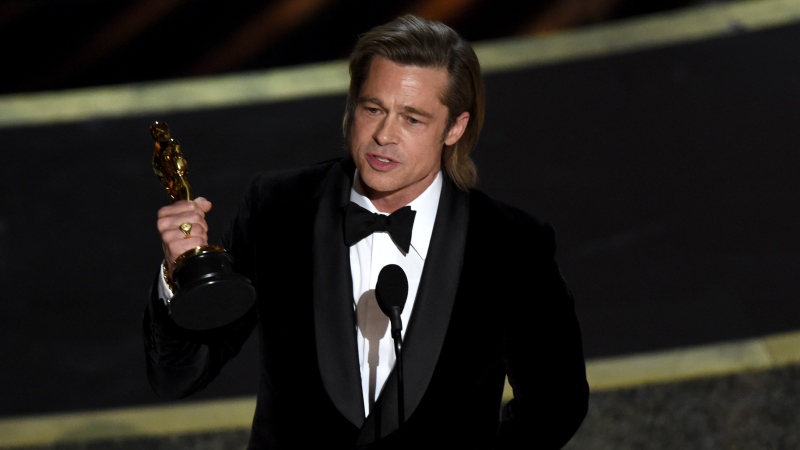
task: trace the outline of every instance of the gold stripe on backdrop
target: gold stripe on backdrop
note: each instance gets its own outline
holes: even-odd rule
[[[0,448],[16,447],[75,442],[95,442],[119,438],[153,437],[169,435],[202,433],[249,429],[255,406],[255,397],[248,397],[211,401],[181,401],[161,406],[137,407],[84,412],[8,418],[0,421]],[[734,374],[750,371],[766,370],[800,363],[800,331],[766,336],[761,338],[617,357],[596,359],[587,361],[587,375],[592,392],[597,392]],[[511,390],[506,386],[504,401],[511,398]]]
[[[0,96],[0,127],[35,125],[157,113],[215,108],[344,93],[349,79],[345,62],[337,60],[315,64],[218,76],[107,86],[52,92],[39,92]],[[545,36],[496,40],[476,43],[475,47],[486,73],[607,55],[692,41],[741,32],[752,31],[789,24],[800,20],[800,3],[796,0],[742,0],[731,2],[713,3],[557,33]]]

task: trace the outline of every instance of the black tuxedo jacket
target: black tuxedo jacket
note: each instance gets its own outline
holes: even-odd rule
[[[355,166],[346,158],[291,171],[266,172],[256,176],[222,244],[235,257],[237,269],[250,278],[258,290],[257,304],[246,316],[227,327],[207,332],[188,332],[175,327],[154,291],[145,313],[144,336],[150,382],[157,393],[166,398],[182,398],[208,385],[257,327],[260,341],[261,375],[249,449],[451,448],[464,449],[516,448],[535,449],[560,449],[575,433],[586,414],[589,394],[579,326],[571,295],[554,260],[555,244],[553,229],[520,210],[491,199],[479,191],[461,192],[445,178],[430,247],[413,310],[402,344],[405,419],[399,427],[396,371],[391,374],[371,414],[365,418],[357,354],[356,324],[348,248],[343,242],[342,211],[348,200]],[[514,397],[501,412],[505,376],[513,387]]]

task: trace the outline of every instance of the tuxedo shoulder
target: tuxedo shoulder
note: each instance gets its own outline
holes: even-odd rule
[[[319,186],[333,170],[346,170],[347,160],[343,158],[336,158],[303,166],[259,171],[251,178],[249,192],[250,196],[262,197],[266,196],[298,199],[315,193]]]

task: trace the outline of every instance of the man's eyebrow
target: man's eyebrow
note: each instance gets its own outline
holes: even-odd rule
[[[431,118],[434,116],[432,114],[423,110],[410,106],[403,106],[402,108],[403,112],[414,114],[426,118]],[[374,97],[359,97],[358,102],[359,104],[368,103],[373,103],[377,105],[382,107],[384,106],[383,102],[379,99]]]
[[[432,114],[420,109],[409,106],[405,106],[402,111],[424,117],[425,118],[432,118],[433,116]]]
[[[377,98],[371,97],[370,98],[364,97],[359,97],[358,99],[358,103],[374,103],[380,106],[383,106],[382,102]]]

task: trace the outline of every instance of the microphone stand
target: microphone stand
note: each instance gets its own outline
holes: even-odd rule
[[[402,428],[404,421],[404,387],[403,376],[402,351],[402,320],[400,316],[401,310],[400,306],[392,306],[390,319],[392,328],[391,332],[394,342],[396,360],[395,364],[396,368],[398,384],[398,411],[399,427]]]
[[[405,448],[403,426],[405,421],[403,369],[402,356],[402,320],[401,315],[408,291],[408,280],[401,267],[395,264],[389,264],[382,268],[375,287],[375,295],[382,312],[391,320],[391,333],[394,343],[396,360],[395,360],[398,394],[398,441],[401,448]]]

